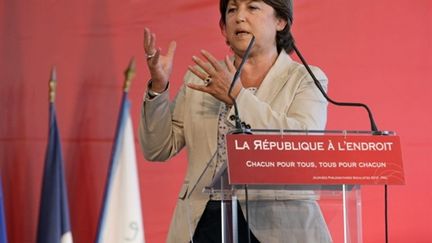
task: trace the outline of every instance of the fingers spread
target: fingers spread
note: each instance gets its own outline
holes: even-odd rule
[[[230,60],[229,56],[226,56],[224,60],[226,66],[229,72],[232,73],[236,72],[236,68],[235,68],[233,60]]]
[[[153,54],[155,51],[156,36],[153,32],[150,37],[149,47],[148,54]]]
[[[177,45],[175,41],[171,41],[173,42],[170,42],[167,54],[168,57],[171,58],[174,56],[176,48],[176,44]]]
[[[209,75],[201,71],[195,67],[193,66],[188,66],[188,69],[198,77],[203,80],[207,77],[209,76]]]
[[[144,31],[144,46],[145,52],[147,55],[151,55],[155,53],[155,41],[156,37],[154,33],[150,33],[152,32],[147,28],[145,28]]]
[[[144,47],[146,52],[147,50],[147,48],[149,44],[150,40],[150,35],[151,35],[149,30],[150,29],[146,28],[144,30]]]
[[[219,71],[223,69],[222,67],[216,58],[208,52],[204,50],[201,51],[201,52],[204,57],[206,58],[213,68],[217,71]]]
[[[214,69],[210,63],[205,62],[198,57],[194,56],[192,58],[194,62],[208,74],[210,75],[214,75]]]

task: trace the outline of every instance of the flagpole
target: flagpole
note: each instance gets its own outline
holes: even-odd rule
[[[49,100],[50,104],[53,104],[55,101],[56,91],[57,81],[57,77],[56,68],[54,65],[52,68],[50,77],[49,82]]]
[[[54,118],[55,112],[54,108],[56,95],[57,79],[57,77],[56,66],[52,66],[50,77],[48,84],[49,92],[49,124],[51,124]]]
[[[129,92],[129,87],[130,89],[131,83],[132,81],[135,76],[136,71],[135,73],[136,65],[135,59],[136,58],[132,57],[129,63],[128,67],[125,71],[124,73],[125,77],[123,89],[124,92],[127,93]]]

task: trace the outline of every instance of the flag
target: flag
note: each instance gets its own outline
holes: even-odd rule
[[[6,224],[4,208],[3,195],[3,193],[2,180],[0,175],[0,243],[7,243],[7,237]]]
[[[37,233],[37,243],[73,243],[69,218],[69,213],[66,186],[63,169],[63,162],[60,138],[57,122],[54,103],[51,101],[50,106],[49,137],[44,170],[42,186],[42,190],[40,204],[39,219]]]
[[[123,242],[132,243],[143,243],[145,242],[141,208],[139,181],[137,172],[135,148],[132,123],[130,115],[130,104],[127,98],[127,92],[124,92],[122,100],[121,107],[117,127],[105,189],[105,191],[96,240],[97,243],[119,243]]]

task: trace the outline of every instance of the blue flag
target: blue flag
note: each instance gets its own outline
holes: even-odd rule
[[[66,186],[63,169],[63,160],[59,133],[58,129],[54,104],[50,102],[49,140],[46,154],[45,165],[43,177],[41,198],[40,203],[39,219],[37,233],[37,243],[72,243],[72,237],[69,217],[69,213]]]
[[[130,104],[127,98],[127,93],[124,93],[120,112],[117,127],[106,184],[105,191],[96,240],[97,243],[117,243],[121,242],[136,243],[145,243],[142,216],[139,183],[136,162],[135,145],[134,140],[132,123],[130,115]]]
[[[4,208],[3,195],[2,180],[0,175],[0,243],[7,243],[7,236],[6,225]]]

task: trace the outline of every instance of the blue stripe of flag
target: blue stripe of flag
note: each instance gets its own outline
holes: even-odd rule
[[[3,193],[2,180],[0,175],[0,243],[7,243],[7,235],[6,224],[6,220],[4,208]]]
[[[37,243],[60,243],[63,235],[71,231],[66,186],[63,165],[63,160],[60,137],[56,118],[55,107],[53,103],[50,103],[50,109],[49,138],[47,147],[42,187],[37,235]]]

